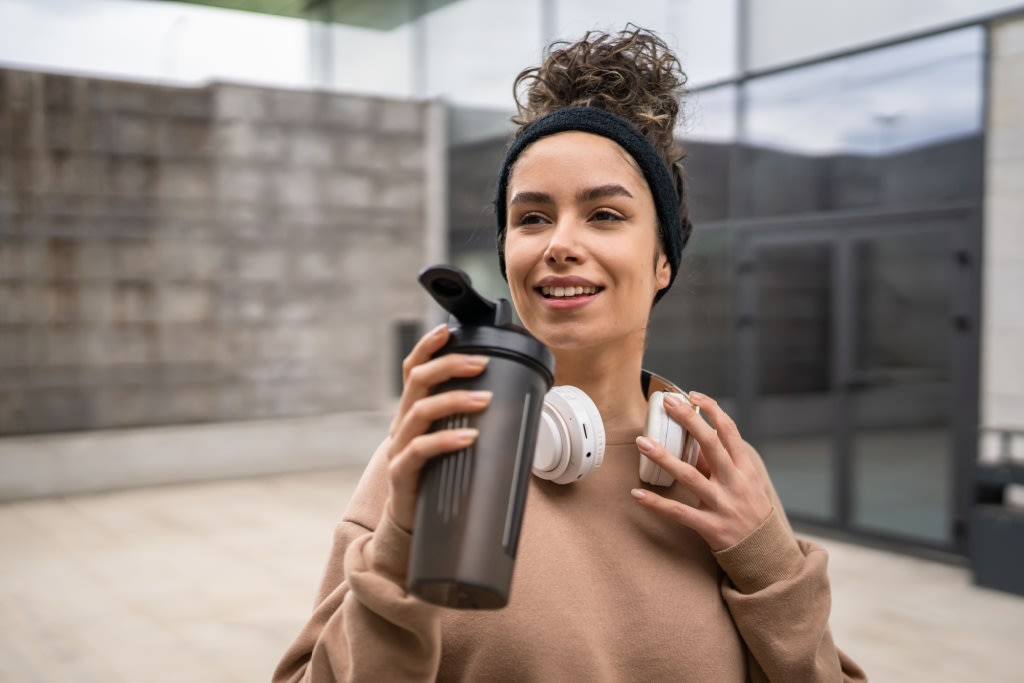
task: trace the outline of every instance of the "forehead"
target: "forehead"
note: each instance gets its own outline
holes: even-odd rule
[[[578,131],[567,131],[542,138],[533,143],[522,152],[512,169],[509,180],[510,197],[514,188],[543,183],[550,190],[552,185],[571,187],[585,185],[615,183],[647,189],[647,184],[637,163],[618,143],[600,135]]]

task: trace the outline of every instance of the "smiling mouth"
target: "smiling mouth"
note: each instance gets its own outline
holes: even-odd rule
[[[603,287],[591,286],[571,286],[567,287],[553,286],[546,286],[535,288],[545,299],[564,299],[589,296],[593,296],[603,290]]]

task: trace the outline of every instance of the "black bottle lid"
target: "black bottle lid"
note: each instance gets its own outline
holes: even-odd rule
[[[450,265],[435,265],[424,269],[417,279],[435,301],[453,317],[450,323],[451,335],[448,343],[439,351],[439,355],[455,352],[472,353],[509,358],[532,366],[545,377],[549,386],[553,383],[555,360],[550,350],[526,330],[512,322],[512,306],[508,300],[500,298],[495,302],[490,301],[473,289],[469,276],[462,270]]]

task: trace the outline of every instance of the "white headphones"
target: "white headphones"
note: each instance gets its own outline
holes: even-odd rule
[[[533,462],[533,473],[538,477],[561,484],[569,484],[587,476],[599,468],[603,460],[606,442],[602,419],[594,402],[581,390],[572,386],[559,386],[551,389],[545,396]],[[662,386],[649,394],[649,407],[645,435],[690,464],[695,466],[698,453],[698,445],[695,439],[666,413],[663,403],[664,394],[669,391],[689,403],[687,395],[663,378],[645,372],[644,387],[655,388],[655,381]],[[640,455],[639,476],[644,483],[666,487],[674,482],[672,476],[645,456]]]

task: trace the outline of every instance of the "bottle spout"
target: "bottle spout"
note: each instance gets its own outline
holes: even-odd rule
[[[419,275],[418,279],[420,283],[438,304],[458,320],[462,326],[482,325],[505,326],[511,322],[511,307],[507,300],[501,299],[496,303],[485,298],[473,289],[469,276],[462,270],[450,265],[435,265],[426,268]]]

